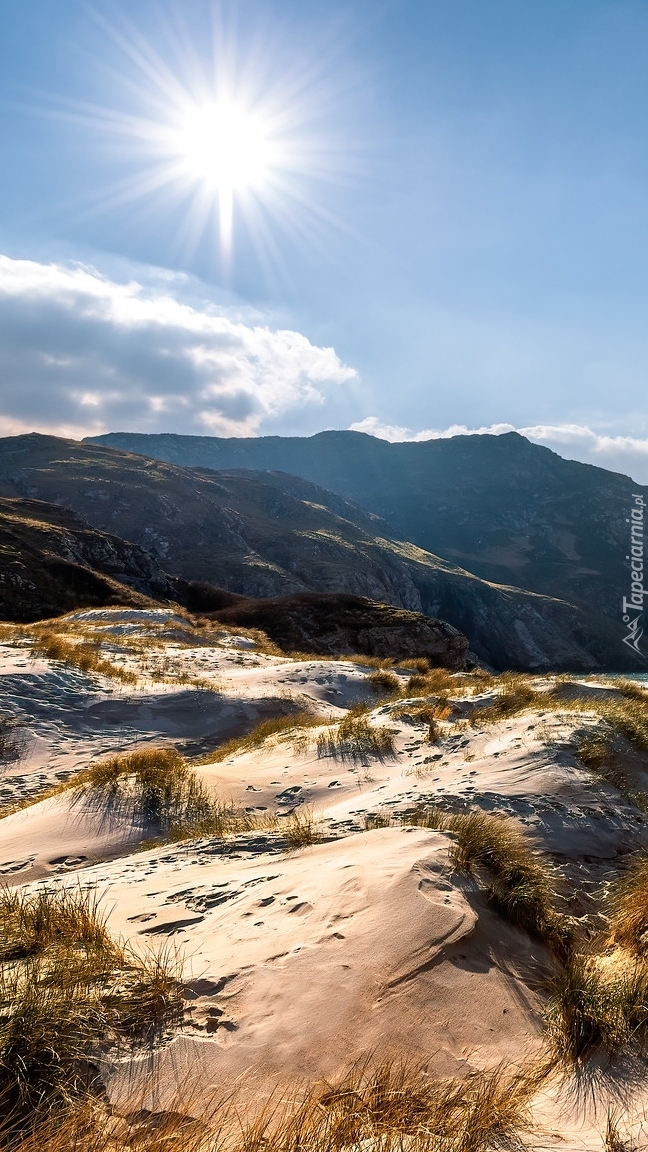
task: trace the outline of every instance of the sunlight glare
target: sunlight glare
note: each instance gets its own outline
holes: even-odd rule
[[[188,175],[203,180],[218,193],[225,188],[234,191],[257,186],[266,178],[272,159],[272,150],[265,126],[260,118],[246,113],[228,101],[217,104],[194,108],[187,115],[178,135],[178,148]]]
[[[189,181],[202,185],[207,193],[215,196],[218,202],[219,222],[222,254],[226,259],[231,252],[233,224],[233,210],[235,194],[259,189],[270,177],[272,166],[278,159],[277,147],[271,140],[267,124],[262,118],[238,106],[232,100],[222,99],[217,102],[193,106],[184,113],[173,136],[173,145],[182,173]]]

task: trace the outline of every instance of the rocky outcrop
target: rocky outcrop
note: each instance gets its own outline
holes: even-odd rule
[[[142,549],[118,538],[93,529],[78,516],[63,508],[36,500],[0,499],[0,553],[2,557],[0,576],[0,619],[27,622],[63,614],[76,608],[111,605],[141,606],[174,595],[174,583]]]
[[[468,641],[458,630],[446,623],[419,613],[399,609],[363,598],[341,594],[319,594],[312,593],[259,600],[242,599],[212,614],[221,622],[261,629],[285,652],[303,651],[326,655],[363,654],[370,656],[397,660],[427,656],[431,665],[457,670],[465,667]]]
[[[628,666],[623,652],[614,664],[616,635],[608,618],[563,600],[491,582],[394,535],[386,521],[307,481],[283,473],[213,472],[182,468],[101,446],[33,434],[0,440],[0,496],[44,499],[74,511],[100,533],[140,550],[120,567],[120,551],[100,557],[102,544],[75,561],[95,568],[146,594],[183,600],[177,584],[170,591],[166,574],[185,581],[205,583],[254,598],[281,596],[313,591],[359,596],[446,621],[469,638],[471,650],[495,668],[588,670]],[[162,575],[155,586],[153,570]]]

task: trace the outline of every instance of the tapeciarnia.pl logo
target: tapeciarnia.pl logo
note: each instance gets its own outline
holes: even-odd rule
[[[633,494],[634,504],[630,512],[630,518],[626,521],[630,527],[630,553],[625,558],[630,561],[631,585],[630,597],[624,596],[622,602],[622,611],[623,621],[628,632],[622,641],[640,655],[644,656],[639,644],[644,631],[641,623],[646,592],[644,588],[644,518],[645,502],[642,495]]]

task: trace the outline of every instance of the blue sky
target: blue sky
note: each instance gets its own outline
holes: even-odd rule
[[[648,6],[623,0],[401,0],[394,2],[139,0],[137,5],[93,6],[73,0],[4,0],[0,63],[0,253],[0,434],[34,427],[77,435],[110,428],[227,434],[310,433],[324,427],[359,427],[392,438],[446,434],[450,428],[519,428],[564,453],[648,478],[648,131]],[[212,100],[213,85],[226,84],[234,105],[251,109],[279,141],[275,171],[252,192],[235,193],[231,250],[223,251],[215,189],[194,173],[161,184],[160,136],[176,114],[180,92],[193,108]]]

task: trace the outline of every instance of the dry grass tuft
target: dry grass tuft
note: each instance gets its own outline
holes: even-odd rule
[[[457,691],[457,685],[449,671],[443,668],[434,668],[418,672],[411,676],[404,686],[403,695],[409,697],[440,695],[447,697],[448,693],[452,691]]]
[[[66,1110],[77,1099],[100,1090],[97,1067],[99,1052],[129,1044],[151,1043],[183,1014],[180,982],[169,955],[143,959],[127,951],[110,937],[92,893],[45,888],[29,893],[2,892],[2,965],[0,969],[0,1113],[16,1135],[35,1122]]]
[[[205,788],[177,750],[170,747],[147,747],[100,761],[73,779],[69,785],[75,788],[78,799],[116,811],[126,812],[148,824],[153,824],[163,832],[169,832],[177,825],[197,825],[211,815],[213,803]]]
[[[15,888],[0,889],[0,962],[25,959],[41,955],[52,947],[81,948],[87,953],[93,952],[118,962],[122,957],[122,951],[117,949],[107,930],[104,916],[99,914],[97,898],[89,891],[61,888],[52,891],[42,887],[31,893]]]
[[[605,1136],[605,1152],[637,1152],[636,1146],[622,1137],[619,1126],[621,1118],[608,1111]]]
[[[391,813],[384,811],[367,813],[364,818],[364,826],[367,831],[376,829],[389,827],[393,826],[394,821]]]
[[[395,708],[391,714],[396,718],[427,725],[428,729],[426,738],[428,743],[436,743],[442,734],[442,730],[439,722],[450,718],[453,710],[442,696],[435,703],[417,704],[404,704]]]
[[[20,754],[20,745],[17,732],[18,722],[14,716],[1,715],[0,718],[0,762],[4,762],[14,760],[18,758]]]
[[[396,674],[386,669],[379,669],[367,676],[367,681],[370,686],[372,691],[383,698],[392,698],[399,695],[401,690],[401,680]]]
[[[601,1050],[609,1059],[633,1049],[643,1049],[648,1031],[648,970],[642,965],[602,966],[598,957],[575,954],[561,967],[552,984],[552,994],[546,1010],[546,1021],[549,1044],[557,1058],[566,1064],[580,1065]]]
[[[473,722],[492,722],[508,718],[521,712],[533,705],[545,707],[547,703],[544,695],[539,694],[532,686],[523,674],[513,673],[503,673],[496,682],[500,689],[500,693],[496,700],[490,704],[476,708],[473,714]]]
[[[298,733],[306,729],[320,726],[326,723],[325,719],[308,710],[303,710],[297,713],[270,718],[261,722],[249,733],[229,740],[214,752],[204,759],[210,763],[219,762],[238,753],[261,747],[267,740],[273,737]]]
[[[101,656],[101,640],[71,642],[54,633],[46,631],[36,631],[34,635],[34,651],[51,660],[74,666],[85,672],[94,672],[128,683],[133,683],[138,679],[133,672],[116,665]]]
[[[289,849],[297,849],[310,846],[318,842],[320,836],[312,810],[308,808],[296,809],[290,816],[281,819],[280,829]]]
[[[359,709],[351,709],[341,722],[333,729],[319,735],[317,741],[317,757],[331,756],[342,761],[349,760],[353,762],[370,758],[381,760],[394,754],[393,731],[385,727],[372,725],[364,712]]]
[[[610,936],[613,943],[637,957],[646,957],[648,953],[648,856],[642,856],[634,860],[612,895],[611,902]]]
[[[474,1075],[465,1081],[436,1080],[407,1062],[392,1061],[375,1067],[357,1066],[336,1083],[319,1083],[306,1092],[278,1099],[276,1093],[251,1120],[239,1115],[231,1102],[215,1109],[204,1124],[183,1117],[181,1103],[163,1115],[134,1114],[121,1121],[87,1102],[76,1108],[64,1122],[43,1124],[38,1133],[15,1146],[15,1152],[128,1152],[135,1147],[141,1152],[341,1152],[370,1148],[391,1152],[490,1152],[497,1148],[517,1146],[521,1134],[530,1128],[529,1104],[546,1076],[546,1069],[532,1068],[507,1074],[502,1068]]]
[[[435,807],[406,816],[406,822],[452,833],[455,838],[449,852],[450,860],[458,870],[484,880],[488,901],[504,919],[542,941],[560,957],[568,955],[571,944],[568,925],[555,909],[555,899],[547,874],[547,864],[530,847],[526,839],[511,822],[503,818],[478,811],[450,814]]]

